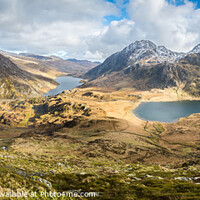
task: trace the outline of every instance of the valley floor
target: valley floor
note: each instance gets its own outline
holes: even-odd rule
[[[64,92],[54,97],[34,99],[34,98],[21,101],[0,102],[0,139],[0,177],[0,192],[20,191],[35,192],[39,195],[43,191],[61,192],[72,190],[79,193],[79,197],[66,197],[62,199],[153,199],[200,199],[200,167],[199,163],[200,143],[200,114],[195,114],[181,119],[176,123],[172,124],[142,121],[134,116],[131,112],[141,101],[164,101],[182,99],[195,99],[185,94],[172,89],[142,92],[129,90],[118,91],[104,90],[97,88],[84,88]],[[96,192],[96,198],[82,197],[80,192]],[[49,199],[44,196],[38,196],[37,199]]]

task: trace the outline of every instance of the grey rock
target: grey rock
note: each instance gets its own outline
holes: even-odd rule
[[[62,163],[58,162],[57,165],[63,169],[71,168],[71,167]]]
[[[25,171],[21,170],[16,170],[16,173],[21,176],[23,177],[27,177],[27,173]]]
[[[9,149],[5,146],[4,146],[0,148],[2,150],[7,151]]]
[[[43,179],[39,177],[32,177],[32,179],[40,182],[46,185],[47,187],[52,188],[52,186],[51,182],[46,180],[47,179]]]
[[[192,179],[193,178],[185,177],[176,177],[173,179],[177,180],[186,181],[191,181]]]

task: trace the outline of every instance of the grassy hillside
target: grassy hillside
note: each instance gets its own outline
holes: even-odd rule
[[[193,115],[174,124],[167,124],[139,121],[132,116],[129,111],[144,97],[132,91],[116,91],[91,89],[75,89],[50,98],[34,98],[21,101],[8,101],[0,102],[0,138],[0,173],[3,178],[0,181],[0,192],[18,191],[37,192],[37,199],[49,199],[41,195],[42,191],[52,192],[77,191],[81,199],[92,199],[81,197],[82,192],[95,192],[95,199],[161,199],[199,199],[200,180],[199,175],[200,171],[199,154],[199,114]],[[76,199],[72,197],[64,199]]]

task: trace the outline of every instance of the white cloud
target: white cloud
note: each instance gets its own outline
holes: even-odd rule
[[[108,3],[106,0],[39,0],[30,1],[26,0],[0,0],[0,33],[1,39],[0,44],[0,48],[7,50],[24,51],[36,53],[64,55],[66,57],[86,58],[94,60],[101,60],[113,53],[120,50],[135,40],[148,39],[159,45],[164,45],[172,50],[181,51],[188,51],[195,45],[200,42],[200,9],[195,11],[195,5],[191,2],[185,1],[185,5],[177,6],[168,3],[164,0],[131,0],[128,4],[124,5],[122,0],[117,0],[117,4]],[[114,21],[107,25],[103,25],[103,18],[108,15],[114,15],[121,16],[118,8],[126,6],[130,19],[123,19],[119,21]]]
[[[191,49],[194,45],[200,42],[200,37],[199,33],[200,27],[200,10],[194,10],[194,4],[190,2],[186,1],[184,6],[177,6],[169,4],[164,0],[131,0],[130,2],[129,9],[128,9],[131,19],[135,21],[136,27],[140,31],[144,32],[145,38],[143,39],[150,39],[154,41],[158,44],[162,44],[173,50],[180,51],[187,51]]]
[[[123,20],[119,21],[115,21],[111,22],[109,26],[104,27],[104,29],[97,34],[93,35],[92,37],[88,38],[87,43],[88,49],[90,53],[98,51],[101,56],[102,54],[102,58],[104,58],[113,53],[120,50],[133,41],[134,37],[134,22],[129,20]]]
[[[88,48],[86,44],[86,39],[95,33],[104,28],[102,21],[104,16],[114,14],[112,15],[118,14],[118,10],[115,5],[104,0],[46,0],[48,1],[40,0],[29,1],[25,0],[0,0],[0,35],[2,39],[0,42],[0,48],[8,50],[19,50],[37,53],[51,54],[61,51],[66,51],[68,56],[77,57],[83,57],[86,53]]]
[[[98,50],[102,53],[103,57],[107,56],[113,52],[117,51],[121,49],[125,46],[136,40],[140,40],[145,39],[150,40],[154,42],[159,45],[164,45],[169,48],[175,51],[183,51],[187,52],[197,44],[200,43],[200,9],[195,10],[195,6],[193,3],[186,1],[184,5],[180,6],[176,6],[168,3],[164,0],[131,0],[127,8],[130,18],[129,20],[122,20],[117,22],[113,22],[107,27],[105,27],[99,35],[89,39],[88,46],[91,52]]]

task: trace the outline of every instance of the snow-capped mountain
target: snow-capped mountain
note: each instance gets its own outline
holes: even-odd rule
[[[170,50],[163,46],[158,46],[156,45],[152,42],[148,40],[140,40],[142,41],[137,41],[124,48],[123,50],[114,54],[109,57],[100,65],[94,68],[87,73],[86,73],[85,77],[94,78],[95,78],[102,75],[106,72],[119,71],[135,64],[137,64],[149,66],[155,65],[161,63],[172,63],[176,62],[187,55],[186,53],[182,53],[174,52]]]
[[[136,63],[141,61],[148,63],[157,62],[155,63],[168,62],[173,62],[185,56],[187,54],[183,53],[174,52],[170,50],[163,46],[156,46],[153,42],[146,40],[140,40],[142,41],[137,41],[131,44],[122,51],[123,52],[125,52],[125,54],[129,55],[129,62],[131,63],[136,62]]]
[[[192,50],[187,53],[187,54],[191,54],[200,53],[200,44],[199,44],[195,46]]]
[[[90,80],[84,86],[92,86],[109,87],[117,89],[120,89],[124,87],[129,88],[134,88],[144,90],[155,88],[178,87],[183,87],[183,89],[198,95],[200,95],[200,91],[198,89],[200,82],[199,78],[200,76],[200,53],[200,44],[198,45],[192,50],[187,53],[182,53],[174,52],[170,50],[163,46],[156,46],[153,42],[146,40],[137,41],[124,48],[123,50],[114,54],[109,57],[101,64],[87,72],[84,77]]]

